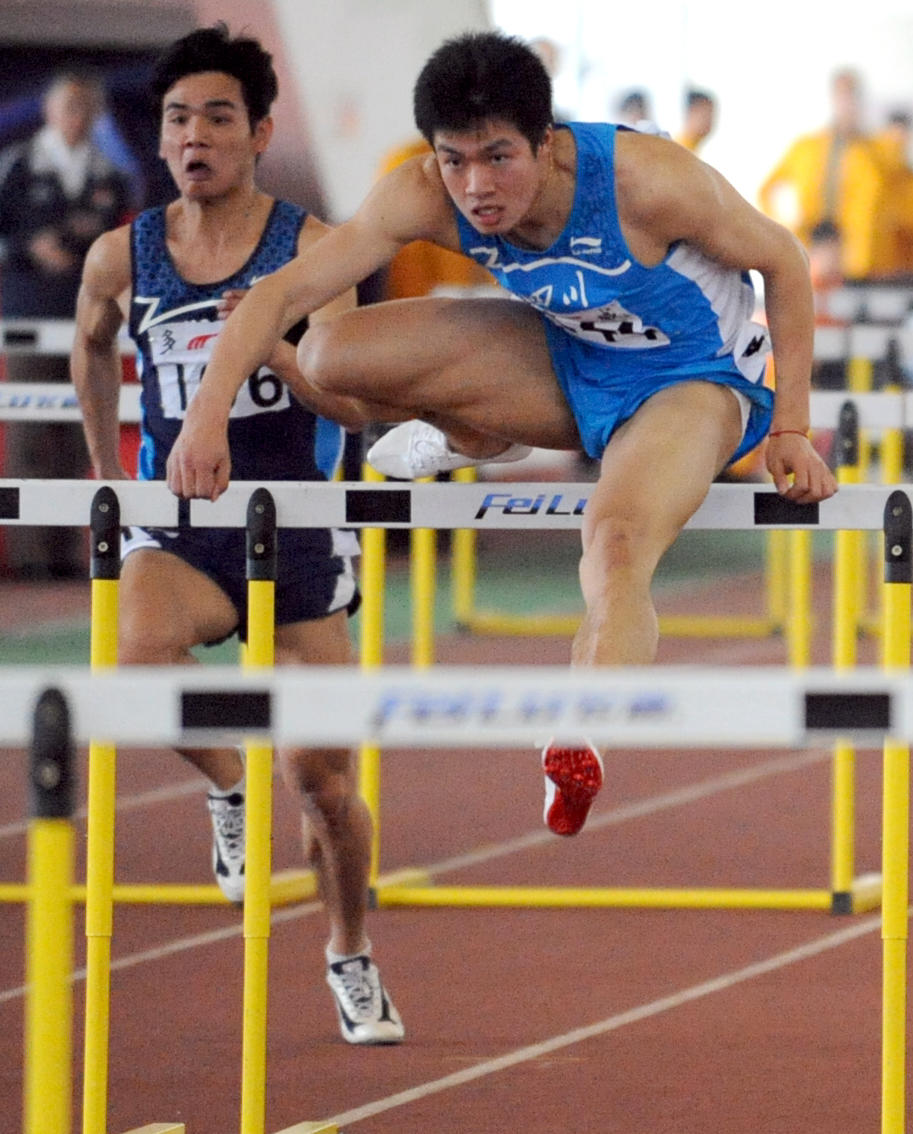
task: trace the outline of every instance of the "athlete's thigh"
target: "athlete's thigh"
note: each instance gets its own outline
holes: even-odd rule
[[[304,374],[319,387],[330,372],[330,385],[344,393],[400,408],[404,415],[433,420],[458,419],[463,425],[489,433],[494,423],[502,422],[512,439],[546,447],[571,448],[579,444],[576,425],[556,379],[540,315],[527,305],[510,299],[490,298],[457,299],[421,298],[364,306],[311,330],[301,342],[313,345],[299,353]]]
[[[618,518],[650,536],[660,555],[703,501],[710,486],[739,443],[741,435],[741,417],[738,402],[729,389],[709,382],[693,381],[668,387],[653,395],[613,434],[602,456],[599,479],[584,519],[583,534],[585,546],[597,524],[607,517]]]
[[[277,626],[275,630],[276,664],[321,665],[352,664],[355,659],[348,627],[348,613],[343,609],[323,617],[300,621]]]
[[[128,554],[122,566],[119,588],[119,627],[120,651],[126,661],[153,663],[168,660],[181,661],[193,646],[223,639],[235,630],[238,619],[237,611],[223,590],[203,572],[191,566],[172,553],[154,548],[141,548]]]

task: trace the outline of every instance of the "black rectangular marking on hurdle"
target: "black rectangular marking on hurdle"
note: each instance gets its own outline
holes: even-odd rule
[[[181,727],[186,730],[198,729],[221,730],[247,730],[270,731],[272,724],[272,708],[270,691],[237,690],[227,691],[208,690],[195,692],[181,692]]]
[[[890,731],[892,726],[892,706],[890,693],[805,693],[805,728],[809,730],[848,731],[859,730]]]
[[[14,329],[6,328],[3,333],[4,345],[11,346],[34,346],[38,341],[38,333],[33,329]]]
[[[774,492],[754,492],[754,525],[792,525],[796,524],[815,525],[819,523],[819,504],[799,504],[784,498]]]
[[[411,523],[412,516],[411,507],[411,489],[393,490],[364,490],[352,489],[345,492],[345,523]]]
[[[5,487],[7,488],[0,488],[0,519],[11,520],[20,518],[20,490],[17,488]]]

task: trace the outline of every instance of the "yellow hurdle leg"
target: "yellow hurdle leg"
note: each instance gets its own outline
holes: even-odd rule
[[[906,961],[908,924],[910,747],[887,737],[884,747],[882,939],[883,943],[882,1098],[882,1134],[903,1134],[905,1127],[906,993]],[[883,631],[884,661],[886,669],[906,673],[910,664],[911,609],[910,596],[913,573],[913,517],[907,495],[895,491],[885,507],[885,584],[883,588]]]
[[[50,689],[40,696],[36,709],[30,765],[33,804],[28,836],[28,895],[26,949],[26,978],[27,988],[24,1042],[24,1087],[23,1104],[24,1134],[71,1134],[73,914],[72,885],[75,855],[73,826],[72,749],[66,703],[59,691]]]
[[[811,590],[812,532],[801,530],[791,530],[789,535],[790,615],[788,623],[788,637],[790,664],[803,669],[810,664],[812,631]]]
[[[414,666],[425,668],[434,663],[435,643],[434,610],[435,606],[437,537],[434,529],[413,529],[410,541],[410,571],[412,610],[412,636],[411,659]],[[430,483],[426,479],[418,483]]]
[[[90,744],[88,768],[88,827],[86,873],[86,972],[83,1086],[83,1134],[106,1134],[110,1015],[110,963],[113,922],[116,768],[115,746],[97,740]],[[91,522],[92,544],[92,605],[90,649],[92,671],[113,667],[117,665],[118,597],[120,566],[120,533],[119,504],[115,493],[107,486],[99,490],[93,501]]]
[[[473,529],[454,529],[451,534],[451,600],[453,617],[458,627],[469,627],[475,613],[475,594],[477,574],[477,532]],[[476,471],[473,467],[454,471],[452,480],[457,483],[475,483],[477,479]]]
[[[832,777],[831,871],[831,887],[835,913],[853,913],[853,886],[855,871],[855,783],[856,749],[846,740],[837,740],[834,751]],[[833,620],[832,631],[834,668],[839,671],[848,671],[857,665],[858,604],[859,531],[836,531],[834,538],[834,555]],[[860,475],[858,464],[838,464],[837,473],[838,484],[859,483]],[[858,430],[854,413],[848,424],[854,435],[846,439],[846,455],[858,458]]]
[[[384,591],[386,567],[386,534],[384,529],[366,529],[362,532],[361,577],[362,605],[361,614],[360,662],[364,669],[376,668],[383,664],[384,632]],[[359,790],[367,805],[372,818],[372,840],[368,883],[373,890],[379,874],[380,849],[380,752],[378,747],[365,742],[360,749],[359,766]],[[367,483],[378,483],[385,479],[367,464],[363,468],[363,480]]]
[[[263,1134],[265,1128],[268,976],[268,953],[271,930],[270,901],[273,749],[271,744],[247,743],[246,752],[244,951],[241,1110],[241,1134]],[[245,670],[270,669],[275,661],[274,628],[275,620],[276,522],[275,505],[270,494],[262,488],[253,492],[248,509],[247,548],[248,607],[247,648],[244,657]]]

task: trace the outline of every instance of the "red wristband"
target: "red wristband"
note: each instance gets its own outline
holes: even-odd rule
[[[788,429],[781,429],[783,430],[772,431],[767,435],[770,437],[777,437],[784,434],[795,434],[803,436],[807,438],[808,436],[808,430]]]

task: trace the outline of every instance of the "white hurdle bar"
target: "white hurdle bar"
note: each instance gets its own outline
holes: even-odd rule
[[[100,488],[108,486],[118,495],[121,525],[177,527],[180,510],[190,515],[184,522],[196,527],[245,527],[250,494],[258,487],[266,488],[275,500],[279,528],[335,527],[405,529],[409,528],[502,530],[579,529],[589,499],[596,487],[593,482],[481,482],[472,484],[388,482],[367,484],[359,482],[235,481],[217,501],[197,500],[182,503],[162,481],[0,480],[0,525],[87,526],[93,499]],[[704,502],[687,523],[689,530],[883,530],[885,505],[895,485],[845,485],[831,498],[816,504],[798,505],[780,496],[773,487],[744,484],[713,484]]]
[[[83,417],[75,389],[70,383],[0,382],[0,421],[57,422],[81,422]],[[140,400],[141,388],[139,383],[126,383],[121,386],[119,397],[119,420],[123,424],[140,422]]]
[[[58,689],[69,705],[73,740],[81,745],[98,736],[127,747],[223,744],[272,740],[278,744],[317,743],[343,747],[365,740],[391,747],[535,747],[544,730],[560,738],[586,736],[615,748],[798,747],[824,744],[839,735],[873,747],[886,736],[913,742],[913,677],[865,667],[849,672],[815,666],[799,672],[773,667],[599,667],[574,669],[546,666],[438,667],[388,666],[376,671],[334,666],[291,666],[260,673],[219,665],[189,672],[181,667],[132,667],[127,671],[94,671],[81,667],[20,667],[0,674],[0,746],[21,747],[29,743],[38,697],[48,688]]]
[[[847,401],[855,404],[862,428],[883,429],[913,427],[913,393],[884,391],[861,393],[842,391],[813,391],[810,400],[810,424],[813,429],[833,430],[837,428],[841,408]],[[0,421],[65,422],[83,420],[75,388],[69,383],[24,383],[0,382]],[[120,390],[119,417],[122,424],[140,422],[140,402],[141,386],[137,383],[125,383]],[[840,328],[827,328],[837,332],[838,337],[830,340],[834,343],[846,332]],[[833,357],[845,357],[835,346]],[[881,352],[873,357],[883,357]]]
[[[815,328],[815,360],[860,357],[874,360],[883,357],[892,340],[903,351],[913,348],[913,330],[903,322],[913,313],[913,289],[839,289],[828,295],[826,313],[831,319],[840,320],[842,325],[823,325]],[[28,354],[68,356],[74,344],[76,324],[74,319],[38,319],[26,317],[0,318],[0,354]],[[123,328],[118,338],[118,350],[123,355],[135,354],[135,345]],[[440,289],[440,294],[460,299],[474,289]],[[501,294],[498,289],[483,288],[482,294]]]

